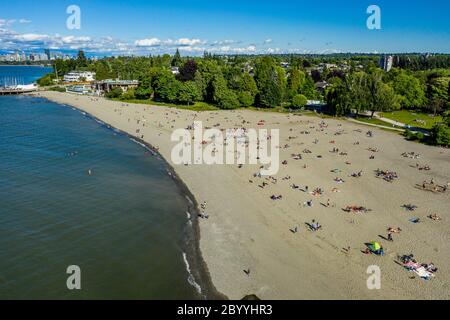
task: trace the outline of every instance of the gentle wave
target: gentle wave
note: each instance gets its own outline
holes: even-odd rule
[[[202,293],[202,289],[200,285],[196,282],[194,277],[191,272],[190,266],[188,262],[186,253],[184,251],[183,254],[183,258],[186,268],[186,270],[188,273],[189,274],[188,279],[189,284],[193,286],[201,296]]]

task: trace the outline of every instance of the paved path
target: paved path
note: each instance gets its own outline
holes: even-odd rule
[[[376,124],[373,124],[356,120],[352,118],[346,118],[348,121],[365,125],[374,127],[378,127],[379,128],[392,130],[400,132],[404,132],[405,130],[405,129],[393,127],[380,125]]]

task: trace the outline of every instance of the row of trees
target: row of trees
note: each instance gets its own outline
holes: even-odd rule
[[[329,111],[336,115],[344,115],[353,112],[359,113],[369,111],[373,114],[377,111],[400,109],[400,96],[396,94],[393,88],[388,84],[384,83],[380,72],[367,73],[360,71],[346,76],[343,80],[336,78],[332,87],[328,90],[326,95],[327,103],[329,107]]]
[[[297,108],[305,106],[308,99],[315,99],[320,96],[316,91],[313,79],[299,67],[283,68],[271,57],[267,56],[257,58],[250,64],[237,58],[225,60],[217,57],[195,58],[180,61],[180,56],[176,55],[170,61],[164,57],[152,58],[138,58],[124,61],[127,65],[128,73],[122,73],[122,78],[133,77],[140,81],[140,87],[124,94],[123,99],[153,99],[170,103],[192,104],[201,101],[216,105],[220,108],[227,109],[252,106],[265,107],[289,106]],[[111,60],[107,59],[94,63],[93,68],[97,73],[97,78],[110,77],[114,71],[111,67],[103,68]],[[179,73],[174,75],[170,66],[179,66]],[[109,72],[102,72],[102,68]]]
[[[444,116],[444,121],[442,124],[438,124],[434,126],[432,130],[430,135],[431,143],[438,145],[450,146],[450,112],[447,112]]]
[[[332,83],[332,87],[327,90],[326,97],[330,112],[337,115],[343,115],[349,113],[353,110],[357,112],[368,111],[372,112],[402,109],[406,109],[429,112],[435,114],[443,113],[450,108],[450,77],[447,70],[433,70],[425,72],[413,73],[398,69],[394,69],[387,73],[383,73],[381,70],[372,68],[366,72],[360,71],[347,74],[342,77],[335,77],[328,80]]]
[[[50,85],[56,74],[60,76],[73,70],[95,71],[97,80],[111,79],[139,79],[140,87],[125,94],[122,99],[148,99],[153,98],[163,102],[190,104],[201,101],[216,105],[221,108],[227,109],[245,106],[272,107],[284,106],[289,107],[303,107],[306,100],[326,99],[331,112],[338,115],[345,114],[352,110],[373,112],[399,109],[425,109],[436,114],[444,112],[449,106],[450,76],[449,69],[437,69],[421,71],[414,71],[396,68],[385,74],[377,67],[378,55],[359,55],[345,54],[325,56],[276,55],[272,56],[221,56],[206,54],[202,57],[184,58],[178,52],[173,56],[167,55],[147,57],[108,57],[97,60],[88,59],[81,50],[75,59],[54,61],[55,72],[40,80],[42,85]],[[429,65],[446,65],[447,55],[426,57],[421,55],[403,55],[396,57],[396,64],[405,64],[416,60]],[[315,85],[317,81],[326,81],[331,84],[324,96],[316,90]],[[337,68],[317,68],[318,64],[330,63],[340,66]],[[289,62],[289,67],[282,67],[280,62]],[[179,68],[179,75],[172,72],[174,67]],[[114,92],[111,96],[118,96],[120,92]]]

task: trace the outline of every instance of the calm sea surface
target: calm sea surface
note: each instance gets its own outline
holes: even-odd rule
[[[52,68],[36,66],[0,66],[0,86],[20,84],[28,84],[32,83],[44,75],[48,73],[52,72]]]
[[[188,217],[189,203],[182,189],[168,173],[165,163],[156,155],[124,135],[70,107],[56,104],[40,98],[20,96],[6,96],[0,98],[0,299],[201,299],[198,286],[207,291],[201,275],[194,278],[188,270],[202,265],[194,255],[195,249],[192,225]],[[67,289],[67,267],[75,264],[81,268],[81,290],[71,291]],[[0,67],[0,78],[10,70],[15,67]],[[32,74],[26,79],[36,79],[36,68],[28,68]],[[26,74],[24,67],[19,67],[22,73]],[[41,74],[48,71],[41,69]]]

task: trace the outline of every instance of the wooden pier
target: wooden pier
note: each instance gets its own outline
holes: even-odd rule
[[[28,93],[36,92],[38,90],[34,89],[16,89],[0,88],[0,96],[9,95],[18,95]]]

